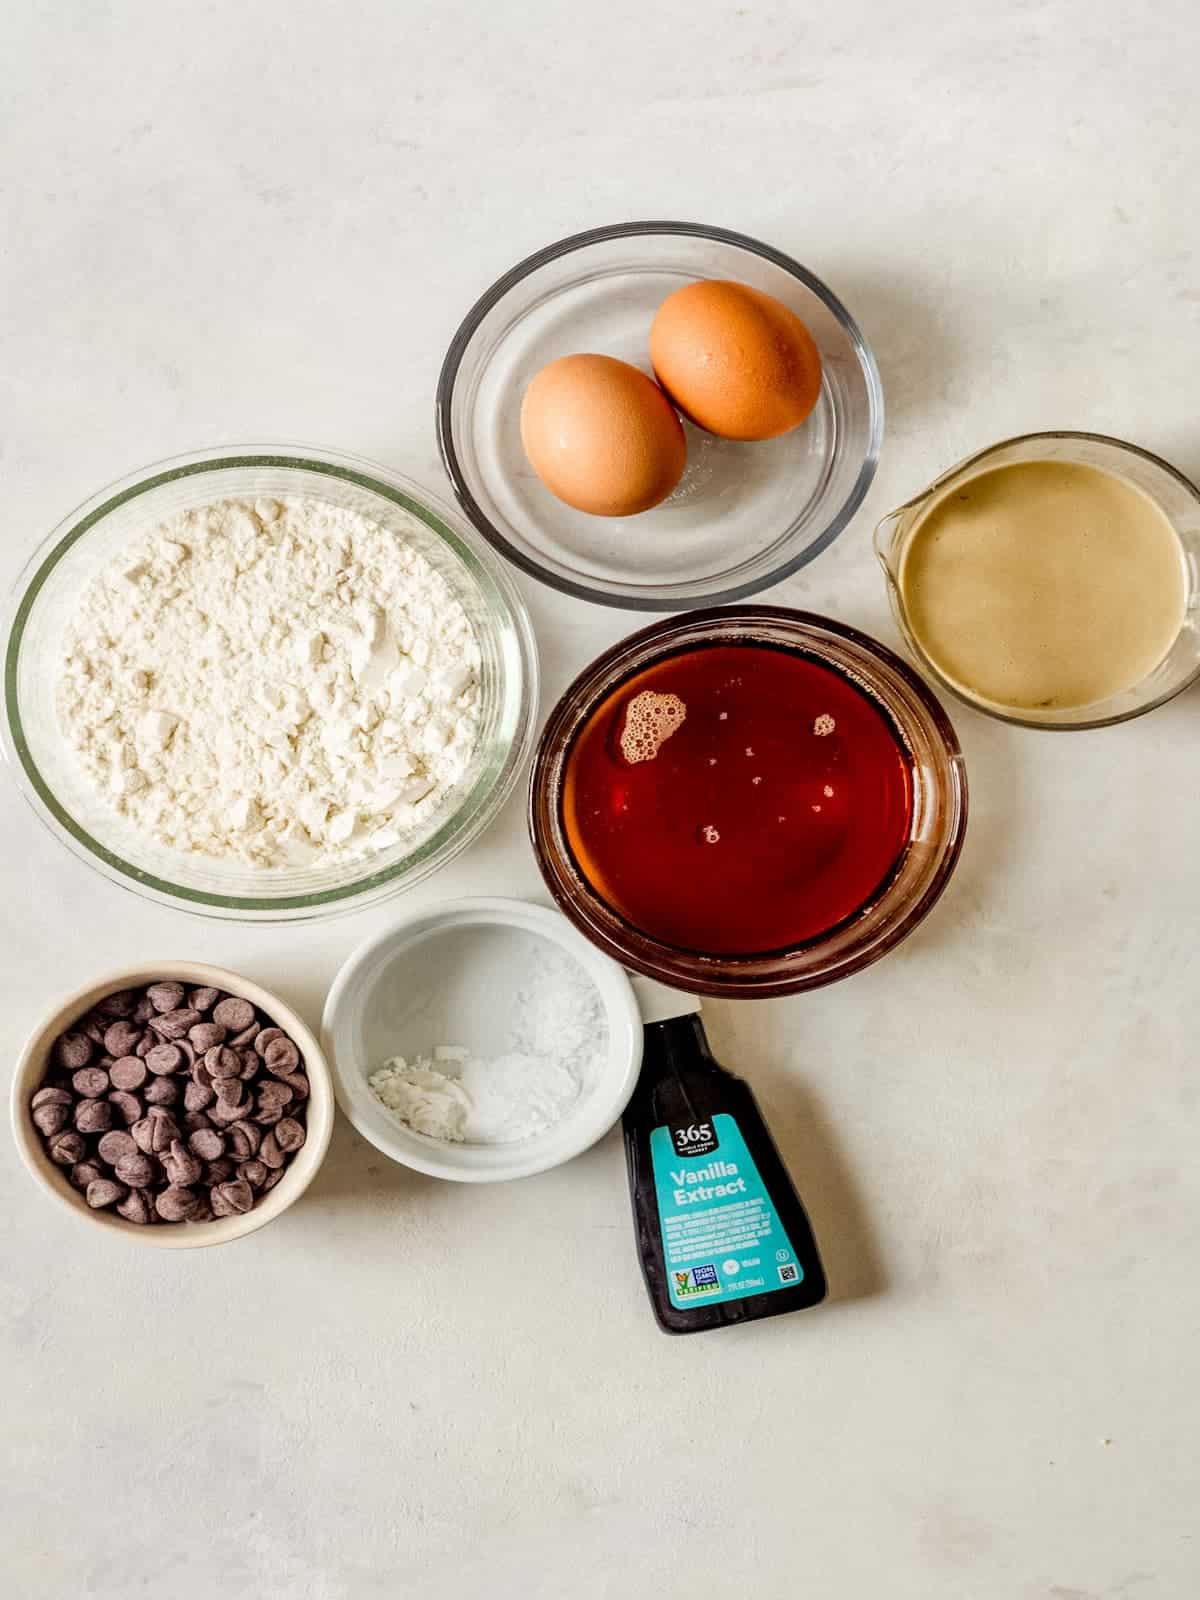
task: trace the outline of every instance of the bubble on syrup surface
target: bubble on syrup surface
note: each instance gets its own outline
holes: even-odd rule
[[[677,695],[646,690],[636,695],[628,704],[619,741],[621,752],[628,763],[635,764],[654,759],[662,746],[682,725],[686,717],[686,705]]]

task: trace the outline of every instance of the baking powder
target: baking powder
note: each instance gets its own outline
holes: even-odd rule
[[[438,1140],[499,1145],[531,1138],[556,1126],[587,1092],[599,1074],[608,1042],[599,993],[583,968],[567,953],[538,941],[531,968],[519,978],[507,1033],[496,1040],[496,1053],[475,1054],[457,1045],[441,1045],[431,1055],[393,1056],[369,1077],[370,1088],[382,1104],[414,1131]]]

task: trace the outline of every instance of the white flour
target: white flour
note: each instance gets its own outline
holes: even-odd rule
[[[384,850],[414,832],[468,768],[479,722],[478,644],[467,615],[444,578],[397,534],[350,510],[303,496],[279,500],[228,500],[175,516],[129,550],[86,588],[66,640],[56,702],[61,728],[91,780],[117,811],[162,845],[267,867],[321,864]]]
[[[460,1046],[438,1046],[431,1055],[393,1056],[369,1076],[369,1086],[379,1101],[415,1132],[444,1141],[499,1145],[531,1138],[557,1125],[597,1078],[607,1045],[607,1032],[599,995],[583,968],[561,950],[545,948],[515,994],[511,1025],[496,1055],[477,1055]]]

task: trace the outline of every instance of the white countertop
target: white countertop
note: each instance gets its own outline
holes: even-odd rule
[[[1099,734],[1031,735],[953,708],[973,787],[967,849],[944,901],[909,943],[867,973],[804,998],[705,1009],[717,1053],[752,1080],[811,1212],[837,1297],[826,1309],[677,1341],[657,1332],[638,1275],[618,1136],[554,1174],[485,1191],[436,1183],[388,1164],[339,1124],[328,1164],[301,1206],[237,1247],[164,1256],[95,1237],[41,1198],[6,1140],[0,1162],[5,1591],[14,1600],[209,1600],[683,1599],[702,1592],[900,1600],[1190,1600],[1200,1589],[1200,1184],[1198,695]],[[844,298],[876,347],[890,411],[883,463],[865,508],[828,554],[770,595],[895,638],[868,540],[876,517],[969,450],[1011,433],[1060,425],[1123,434],[1199,473],[1200,217],[1195,198],[1200,16],[1191,0],[1128,8],[1080,0],[749,5],[312,3],[169,5],[11,0],[0,26],[6,85],[0,123],[0,470],[5,581],[71,505],[126,470],[185,449],[262,437],[322,442],[375,457],[445,491],[432,431],[432,391],[445,345],[475,294],[526,251],[582,227],[647,215],[711,221],[762,237],[811,266]],[[0,790],[5,1058],[58,996],[113,961],[189,955],[245,970],[318,1020],[324,990],[348,949],[389,921],[397,905],[320,926],[245,930],[157,909],[89,874],[42,831],[7,781]],[[586,659],[639,621],[524,584],[543,650],[546,704]],[[542,893],[516,797],[487,837],[413,897]]]

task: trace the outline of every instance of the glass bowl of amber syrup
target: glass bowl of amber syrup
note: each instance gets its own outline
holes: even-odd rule
[[[817,987],[862,969],[892,948],[925,917],[945,887],[961,850],[967,815],[967,779],[957,736],[938,701],[911,668],[872,638],[823,616],[755,605],[695,612],[639,631],[597,659],[569,687],[547,720],[530,781],[530,827],[541,870],[556,901],[581,931],[627,967],[691,993],[759,998]]]

